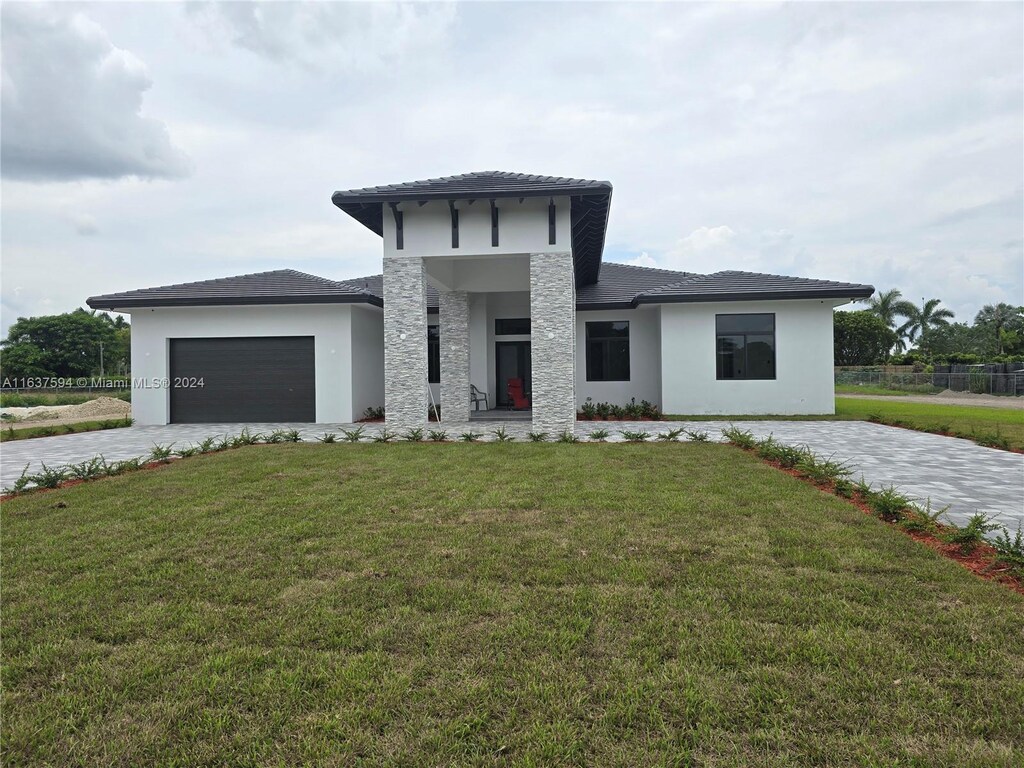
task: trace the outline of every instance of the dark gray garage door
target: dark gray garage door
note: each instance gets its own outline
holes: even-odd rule
[[[313,336],[296,337],[206,338],[170,339],[170,422],[175,423],[256,422],[315,422],[315,373]]]

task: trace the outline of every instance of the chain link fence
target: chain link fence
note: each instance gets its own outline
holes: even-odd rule
[[[911,366],[894,366],[871,368],[835,368],[835,383],[838,391],[847,393],[861,389],[868,393],[874,390],[921,394],[936,394],[946,391],[1002,396],[1024,396],[1024,364],[1020,363],[971,365],[934,365],[932,371],[914,371]]]

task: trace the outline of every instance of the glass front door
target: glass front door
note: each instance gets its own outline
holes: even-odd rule
[[[495,342],[496,378],[496,402],[499,407],[505,407],[510,403],[507,392],[509,379],[517,378],[523,380],[524,391],[528,397],[531,391],[531,376],[530,341],[510,341],[506,342]]]

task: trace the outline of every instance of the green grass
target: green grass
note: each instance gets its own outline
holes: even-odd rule
[[[77,405],[101,397],[110,397],[131,402],[131,389],[97,389],[90,393],[42,392],[27,394],[19,392],[0,393],[0,407],[31,407],[51,405]]]
[[[16,429],[7,424],[0,430],[0,442],[83,432],[120,428],[131,426],[133,420],[129,417],[91,421],[76,422],[72,424],[48,424],[40,421],[39,426],[27,427]]]
[[[843,385],[837,384],[834,391],[838,394],[882,395],[885,396],[907,396],[912,392],[891,389],[886,387],[867,385]]]
[[[1019,765],[1024,758],[1024,598],[978,578],[879,522],[730,446],[710,444],[564,445],[396,445],[259,445],[182,461],[157,469],[16,499],[3,504],[3,765],[18,765],[770,765]]]
[[[948,431],[960,436],[981,441],[997,436],[1006,440],[1010,448],[1024,449],[1024,411],[1018,410],[981,407],[895,401],[861,400],[853,398],[836,398],[836,414],[838,418],[855,419],[867,419],[875,414],[887,421],[901,421],[914,428],[929,431]]]

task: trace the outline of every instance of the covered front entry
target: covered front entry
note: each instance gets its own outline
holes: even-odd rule
[[[497,341],[495,345],[495,400],[499,408],[514,407],[508,395],[508,384],[510,380],[517,379],[523,383],[523,390],[528,399],[532,391],[531,360],[530,341]]]
[[[169,340],[170,423],[263,422],[316,422],[314,336],[280,336],[279,337],[175,338]]]

